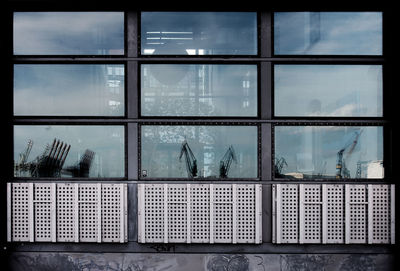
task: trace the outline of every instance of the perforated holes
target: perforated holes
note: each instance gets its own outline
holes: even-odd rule
[[[85,242],[96,242],[98,235],[98,227],[99,223],[98,218],[98,192],[97,185],[85,184],[81,184],[79,191],[79,229],[80,241]]]
[[[51,216],[51,184],[36,184],[34,187],[34,210],[35,232],[35,241],[51,241],[51,223],[52,225]]]
[[[343,185],[327,185],[327,243],[344,243],[344,192]]]
[[[322,201],[322,194],[320,185],[304,185],[304,241],[313,243],[321,241],[322,227],[321,228],[322,218],[322,205],[320,204]]]
[[[255,189],[254,185],[237,185],[237,243],[245,243],[254,242],[255,236]]]
[[[70,184],[58,184],[57,187],[57,241],[64,242],[69,242],[75,240],[74,226],[75,226],[74,212],[75,192],[75,187]]]
[[[191,236],[192,242],[197,243],[204,243],[209,242],[210,228],[210,218],[209,220],[210,212],[209,210],[210,206],[210,192],[209,185],[203,185],[191,185]]]
[[[163,242],[164,234],[164,192],[163,185],[145,185],[145,230],[146,242]]]
[[[298,242],[298,185],[282,185],[282,192],[281,199],[282,203],[281,217],[281,225],[279,225],[281,228],[282,242]]]
[[[214,241],[224,243],[232,242],[232,231],[233,227],[232,223],[233,215],[233,211],[232,200],[233,198],[231,185],[220,185],[218,186],[214,186]]]
[[[12,195],[12,241],[29,241],[29,216],[28,211],[29,213],[28,206],[28,184],[13,184]]]
[[[121,225],[120,221],[121,213],[121,206],[122,202],[121,197],[121,185],[103,184],[102,189],[102,240],[108,242],[119,242],[120,240]]]
[[[350,185],[350,192],[349,190],[350,196],[350,241],[354,243],[365,243],[367,235],[367,205],[365,204],[367,201],[367,191],[365,185]]]
[[[373,196],[372,217],[372,238],[374,243],[388,243],[390,240],[390,190],[388,185],[374,185],[372,189]]]
[[[168,237],[170,242],[185,242],[187,237],[187,189],[186,185],[176,185],[172,186],[168,186],[167,194],[168,198]]]

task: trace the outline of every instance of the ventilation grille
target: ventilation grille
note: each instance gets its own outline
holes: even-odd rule
[[[370,244],[386,244],[395,242],[395,219],[394,215],[395,211],[395,185],[384,185],[318,184],[273,184],[273,242],[278,243],[307,243]]]
[[[7,183],[8,195],[8,241],[43,242],[127,242],[127,184],[73,183]]]
[[[139,242],[145,243],[261,243],[261,185],[225,184],[138,184],[138,231]]]

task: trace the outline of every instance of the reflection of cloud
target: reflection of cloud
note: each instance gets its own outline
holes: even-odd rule
[[[339,54],[378,55],[382,53],[382,13],[378,12],[319,12],[320,21],[314,22],[309,17],[314,13],[306,12],[302,12],[288,13],[284,12],[275,14],[275,49],[277,54]],[[319,35],[319,40],[311,40],[312,34],[317,28]]]
[[[123,12],[16,12],[14,15],[14,54],[108,54],[107,50],[114,49],[123,49]],[[106,50],[105,53],[100,50]]]

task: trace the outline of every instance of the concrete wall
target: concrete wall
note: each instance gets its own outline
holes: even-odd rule
[[[9,270],[39,271],[75,271],[79,270],[88,271],[100,270],[115,271],[233,271],[290,271],[295,270],[314,271],[347,271],[352,270],[363,271],[382,270],[380,271],[394,270],[394,256],[390,254],[177,254],[155,253],[72,253],[20,252],[13,252],[8,257]]]

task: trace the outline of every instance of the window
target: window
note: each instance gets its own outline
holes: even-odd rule
[[[275,167],[275,178],[302,179],[366,179],[373,178],[380,179],[384,177],[383,160],[383,127],[350,126],[275,126],[275,159],[274,163]]]
[[[124,65],[104,64],[16,64],[14,67],[14,115],[53,116],[124,116]]]
[[[257,117],[257,65],[229,65],[215,64],[211,65],[189,64],[142,64],[141,69],[141,116],[240,116]]]
[[[382,12],[276,12],[274,15],[274,51],[276,55],[378,55],[382,55]]]
[[[84,177],[97,178],[120,178],[125,176],[124,149],[124,126],[113,126],[49,125],[16,125],[14,128],[14,177],[32,177],[39,178],[43,177],[54,178]]]
[[[257,55],[257,17],[255,12],[141,12],[141,53],[144,55]]]
[[[14,12],[14,55],[120,55],[124,54],[124,13],[120,12]]]
[[[146,125],[141,127],[141,162],[142,178],[196,178],[201,179],[208,178],[212,179],[219,178],[242,178],[246,179],[257,178],[258,170],[258,146],[257,142],[258,134],[256,126],[170,126],[160,126]]]
[[[275,65],[274,68],[275,103],[274,101],[275,116],[302,116],[306,117],[310,116],[339,117],[381,117],[383,113],[382,102],[382,88],[383,82],[381,65],[313,65]]]

